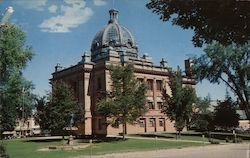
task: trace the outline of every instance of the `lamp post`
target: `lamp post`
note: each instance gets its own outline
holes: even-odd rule
[[[5,25],[6,25],[6,22],[7,24],[9,20],[14,11],[13,7],[10,6],[6,8],[5,12],[2,16],[0,23],[0,28]]]
[[[21,130],[21,124],[20,127],[21,131],[19,132],[21,132],[21,136],[24,136],[24,130],[25,116],[24,106],[25,108],[24,103],[25,105],[24,101],[25,89],[23,86],[22,91],[22,112],[21,123],[23,128]]]

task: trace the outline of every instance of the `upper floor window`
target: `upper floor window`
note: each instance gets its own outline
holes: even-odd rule
[[[137,80],[139,83],[143,83],[143,78],[137,78]]]
[[[151,90],[152,92],[153,88],[153,80],[152,79],[148,79],[147,82],[147,90]]]
[[[155,109],[153,102],[148,102],[148,105],[149,109]]]
[[[163,103],[161,102],[157,102],[157,105],[158,109],[162,109],[163,107]]]
[[[162,81],[160,80],[156,80],[156,90],[158,91],[162,91]]]

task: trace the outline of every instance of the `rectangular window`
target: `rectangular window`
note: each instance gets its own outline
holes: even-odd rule
[[[144,124],[145,120],[146,119],[140,119],[140,122],[139,123],[141,128],[144,128],[145,126],[145,122]]]
[[[155,118],[150,118],[149,123],[150,128],[151,127],[155,127]]]
[[[159,119],[159,126],[163,127],[164,125],[164,119]]]
[[[140,84],[143,83],[143,78],[137,78],[137,80]]]
[[[157,105],[158,109],[162,109],[163,107],[163,103],[161,102],[157,102]]]
[[[155,109],[153,102],[148,102],[148,108],[151,109]]]
[[[158,91],[162,91],[162,81],[160,80],[156,80],[156,90]]]
[[[34,123],[35,126],[38,126],[39,124],[36,120]]]
[[[75,96],[78,92],[77,91],[77,82],[73,82],[72,84],[72,88],[74,92]]]
[[[152,91],[153,89],[153,80],[152,79],[148,79],[147,82],[147,90],[148,90]]]

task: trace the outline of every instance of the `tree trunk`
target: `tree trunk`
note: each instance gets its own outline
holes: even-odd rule
[[[126,126],[125,128],[126,125],[124,121],[123,124],[123,133],[122,137],[123,135],[123,140],[125,140],[125,136]]]
[[[127,125],[125,121],[125,135],[127,135]]]
[[[64,130],[62,134],[62,139],[65,140]]]

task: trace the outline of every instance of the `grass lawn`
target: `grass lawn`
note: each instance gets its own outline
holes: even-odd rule
[[[103,154],[121,152],[123,152],[145,150],[167,149],[168,148],[179,148],[191,146],[198,146],[203,145],[202,143],[184,142],[178,141],[174,142],[174,141],[151,140],[133,139],[129,139],[125,141],[120,140],[116,141],[105,142],[97,143],[93,143],[91,148],[90,146],[84,149],[76,150],[71,150],[65,151],[67,150],[55,151],[36,151],[39,149],[54,145],[62,145],[66,143],[64,141],[58,140],[36,141],[29,141],[33,139],[17,139],[13,140],[5,140],[4,143],[6,146],[7,152],[11,158],[60,158],[81,155],[90,155],[91,149],[93,154]]]
[[[185,132],[181,132],[181,134],[180,138],[177,139],[182,141],[188,140],[195,141],[200,141],[209,142],[209,138],[206,136],[203,140],[201,132],[187,131],[183,131]],[[226,143],[226,137],[231,143],[234,139],[234,137],[233,133],[215,132],[211,132],[211,139],[214,141],[222,143]],[[176,139],[176,133],[170,133],[164,132],[162,133],[156,133],[142,134],[130,135],[133,136],[149,137],[153,138],[157,137],[161,138],[165,138],[169,139],[174,140]],[[250,135],[248,134],[237,134],[236,136],[237,138],[245,141],[249,141],[250,139]]]
[[[177,139],[179,140],[183,140],[183,141],[187,140],[194,141],[198,141],[203,142],[201,141],[208,142],[209,142],[209,139],[206,137],[205,136],[203,141],[202,134],[203,133],[197,132],[192,132],[188,131],[186,132],[181,132],[181,134],[180,138]],[[172,133],[164,132],[162,133],[158,133],[146,134],[142,134],[132,135],[130,136],[135,136],[150,137],[155,138],[153,137],[165,138],[173,140],[176,140],[176,133]],[[225,142],[225,140],[216,139],[212,137],[213,140],[216,141],[221,142]]]

